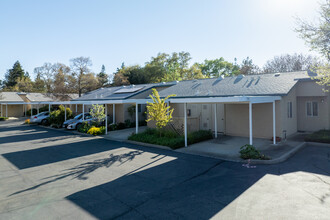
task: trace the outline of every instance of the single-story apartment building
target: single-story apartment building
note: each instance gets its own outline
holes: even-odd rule
[[[177,128],[184,128],[190,131],[199,130],[212,130],[215,134],[220,133],[227,135],[249,137],[252,144],[252,137],[272,139],[274,136],[284,138],[299,131],[314,131],[322,129],[330,129],[330,97],[328,92],[325,92],[323,87],[316,83],[306,71],[300,72],[295,72],[283,73],[225,77],[207,79],[183,81],[164,90],[160,91],[160,96],[165,97],[172,94],[177,96],[170,98],[170,104],[174,109],[173,115],[174,119],[174,123]],[[185,116],[188,125],[184,127]]]

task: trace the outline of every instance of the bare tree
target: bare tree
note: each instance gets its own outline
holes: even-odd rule
[[[53,90],[53,81],[54,77],[53,66],[51,63],[44,63],[43,66],[39,67],[37,67],[34,69],[34,73],[37,75],[39,75],[41,79],[45,82],[46,91],[47,93],[51,93]]]
[[[92,66],[92,62],[89,57],[78,57],[70,60],[71,64],[72,74],[76,79],[77,83],[77,90],[80,98],[83,90],[82,86],[82,82],[83,76],[89,73],[90,71],[89,67]]]
[[[285,72],[300,71],[307,70],[311,67],[318,64],[318,58],[310,55],[305,55],[296,53],[291,55],[290,54],[286,54],[278,56],[276,56],[272,59],[267,61],[263,68],[263,72],[265,73],[280,72]]]

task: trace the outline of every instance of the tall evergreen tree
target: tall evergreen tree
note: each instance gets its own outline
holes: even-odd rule
[[[97,73],[97,77],[99,84],[100,88],[101,87],[105,86],[108,82],[108,76],[105,71],[105,67],[106,66],[102,65],[101,71],[98,75]]]
[[[13,68],[8,70],[5,76],[4,86],[8,88],[13,87],[17,84],[17,80],[20,78],[21,79],[25,78],[25,73],[19,61],[16,61],[14,65],[13,64]]]

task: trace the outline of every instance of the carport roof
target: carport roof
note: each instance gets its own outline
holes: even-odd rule
[[[305,70],[298,72],[283,73],[271,74],[267,74],[240,76],[212,78],[208,79],[194,80],[182,81],[175,85],[158,92],[162,98],[172,94],[177,96],[170,99],[183,98],[191,98],[214,97],[248,96],[280,96],[287,95],[290,91],[300,79],[310,79],[310,77]]]

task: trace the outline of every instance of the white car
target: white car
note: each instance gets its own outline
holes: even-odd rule
[[[83,122],[88,122],[88,123],[93,120],[92,116],[90,115],[86,115],[84,118],[84,120],[81,118],[66,126],[66,127],[68,130],[72,130],[79,129],[80,125],[81,127]]]
[[[30,122],[30,123],[34,123],[41,124],[45,125],[48,121],[49,117],[49,113],[48,111],[46,112],[42,112],[36,115],[32,116],[31,115]]]

